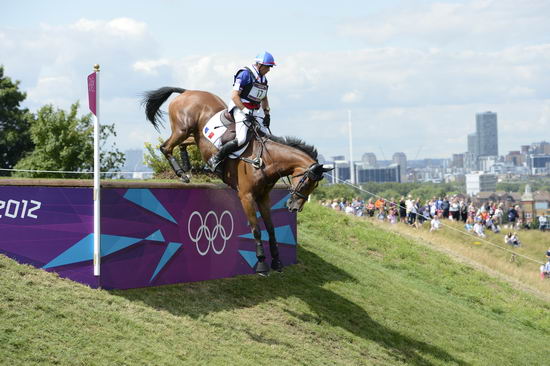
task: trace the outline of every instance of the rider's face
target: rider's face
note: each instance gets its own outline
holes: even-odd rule
[[[263,76],[267,74],[271,69],[271,67],[269,66],[264,65],[260,65],[258,70],[261,76]]]

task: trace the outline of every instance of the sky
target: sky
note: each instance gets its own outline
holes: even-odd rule
[[[268,51],[274,55],[277,64],[268,75],[273,134],[284,136],[296,136],[315,146],[326,159],[340,154],[349,159],[349,115],[352,123],[353,159],[359,161],[364,153],[373,151],[379,160],[391,159],[394,152],[404,152],[409,159],[447,158],[467,150],[467,134],[475,132],[475,113],[490,111],[498,114],[499,151],[502,155],[523,145],[550,139],[550,0],[410,1],[406,0],[321,2],[306,1],[246,2],[153,0],[79,2],[61,0],[39,1],[21,0],[4,2],[0,19],[0,61],[6,76],[20,81],[20,89],[28,94],[23,106],[35,111],[47,103],[66,110],[73,103],[80,101],[81,113],[88,113],[86,78],[96,63],[101,65],[100,118],[102,123],[114,123],[117,132],[116,145],[120,150],[143,149],[144,143],[169,138],[169,125],[158,133],[146,119],[140,102],[143,92],[167,86],[210,91],[228,102],[235,70],[251,63],[257,53]]]

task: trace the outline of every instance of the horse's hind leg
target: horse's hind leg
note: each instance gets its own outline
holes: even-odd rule
[[[185,144],[181,144],[180,147],[180,156],[182,163],[182,168],[184,172],[189,172],[191,169],[191,165],[189,157],[187,150],[187,145]]]
[[[180,144],[180,156],[182,164],[182,168],[185,173],[189,172],[192,168],[190,160],[187,149],[187,146],[196,144],[193,138],[194,137],[188,137],[184,142]]]
[[[181,181],[185,183],[189,183],[190,179],[176,159],[172,154],[174,147],[181,144],[187,137],[184,131],[179,130],[173,132],[169,139],[162,144],[160,148],[161,151],[169,162],[176,175],[180,178]]]

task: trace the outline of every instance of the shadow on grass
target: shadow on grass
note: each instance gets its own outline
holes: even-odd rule
[[[177,316],[189,316],[196,319],[208,314],[235,309],[252,307],[279,298],[296,297],[307,303],[316,316],[298,313],[284,309],[286,313],[304,322],[320,323],[325,322],[335,327],[339,327],[361,338],[374,341],[387,350],[397,360],[416,365],[432,365],[430,361],[421,356],[428,354],[446,363],[468,365],[463,361],[455,358],[443,349],[415,339],[388,328],[372,319],[364,309],[342,296],[324,288],[325,284],[331,282],[356,282],[355,278],[348,273],[327,262],[317,255],[299,246],[298,253],[301,263],[286,268],[283,274],[274,274],[267,278],[255,276],[241,276],[236,278],[132,290],[112,290],[111,294],[123,297],[131,301],[140,302],[159,310],[167,311]]]

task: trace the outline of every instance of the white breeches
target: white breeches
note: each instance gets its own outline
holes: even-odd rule
[[[244,122],[247,116],[237,106],[233,110],[233,114],[236,124],[236,137],[239,147],[245,143],[248,130],[248,128]],[[262,127],[261,128],[262,131],[267,134],[269,133],[266,127],[264,127],[262,121],[263,121],[264,113],[262,109],[252,110],[254,117],[258,117],[258,121]]]

